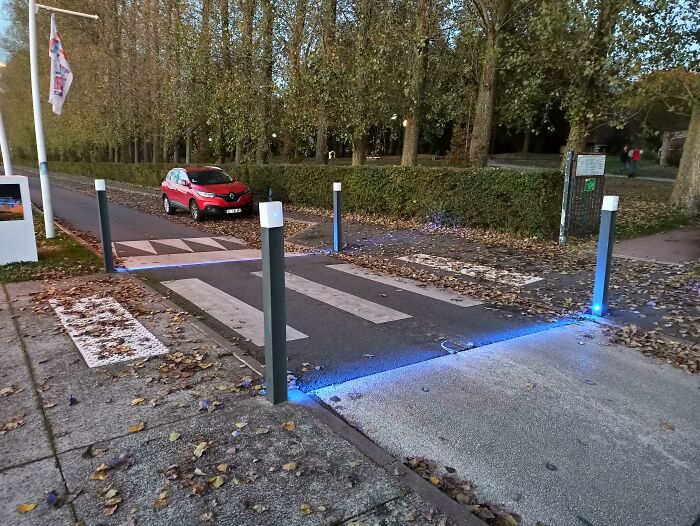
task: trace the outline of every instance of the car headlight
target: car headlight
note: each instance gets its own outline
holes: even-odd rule
[[[209,192],[197,191],[197,194],[202,197],[209,198],[213,198],[217,194]]]

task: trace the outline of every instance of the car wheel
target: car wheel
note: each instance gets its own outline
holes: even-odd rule
[[[189,207],[191,216],[193,220],[198,222],[203,221],[204,217],[204,215],[198,206],[196,202],[197,201],[192,200]]]
[[[163,195],[163,206],[164,212],[168,215],[172,215],[176,212],[175,211],[170,202],[167,196]]]

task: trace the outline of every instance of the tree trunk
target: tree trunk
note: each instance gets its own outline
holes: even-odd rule
[[[417,158],[419,135],[418,119],[416,115],[413,114],[408,116],[406,120],[407,124],[404,130],[404,135],[401,165],[404,166],[413,166],[416,164]]]
[[[262,60],[259,109],[258,141],[256,152],[256,160],[258,164],[267,164],[270,151],[271,131],[271,103],[273,84],[273,62],[274,12],[271,0],[262,0],[263,15],[261,32],[262,44]]]
[[[164,163],[168,163],[169,161],[167,142],[166,138],[164,136],[162,146],[162,160]]]
[[[352,166],[364,165],[366,161],[367,155],[367,136],[368,135],[364,134],[359,137],[353,140],[352,161]]]
[[[179,148],[179,141],[176,139],[174,142],[174,152],[173,161],[176,165],[180,163]]]
[[[316,140],[316,146],[315,159],[317,164],[328,164],[328,147],[327,143],[328,127],[327,116],[324,111],[323,113],[319,115],[317,123]]]
[[[185,162],[188,166],[191,162],[191,154],[192,146],[191,133],[187,133],[186,138],[186,145]]]
[[[428,63],[428,54],[430,18],[433,7],[433,0],[420,0],[416,14],[415,38],[416,46],[413,52],[411,71],[411,80],[409,88],[409,111],[406,119],[407,123],[405,130],[401,166],[413,166],[416,162],[418,149],[419,131],[419,125],[421,117]]]
[[[160,151],[159,142],[159,138],[157,133],[154,133],[153,137],[152,146],[152,157],[151,161],[154,165],[155,164],[159,162],[159,158],[158,158]]]
[[[284,162],[294,162],[296,155],[296,142],[295,137],[293,133],[290,129],[285,129],[283,137],[283,144],[282,157]]]
[[[683,151],[671,198],[671,202],[690,213],[696,213],[700,211],[700,103],[695,103],[693,110]]]
[[[145,137],[142,141],[142,162],[146,163],[149,162],[148,156],[149,154],[148,143]]]
[[[667,131],[662,133],[662,142],[659,154],[659,165],[663,167],[668,166],[668,158],[670,153],[671,141],[674,133]]]
[[[479,85],[472,130],[469,155],[470,165],[474,167],[483,167],[487,165],[490,144],[491,140],[496,90],[496,80],[501,38],[500,33],[493,29],[487,34],[485,54]]]
[[[283,150],[282,155],[285,162],[293,162],[297,155],[297,142],[295,122],[301,107],[300,93],[301,87],[301,53],[304,40],[305,26],[308,4],[308,0],[296,0],[291,39],[287,47],[288,69],[289,88],[287,92],[288,102],[285,106],[284,128],[283,135]]]
[[[524,135],[521,153],[525,154],[529,153],[530,145],[531,132],[529,128],[528,130],[526,130]]]
[[[133,147],[134,163],[137,164],[139,163],[139,151],[138,138],[134,138],[133,143]]]
[[[337,0],[322,0],[321,5],[321,52],[323,75],[324,80],[320,90],[320,99],[318,107],[315,161],[319,164],[328,164],[328,131],[330,120],[330,110],[328,101],[331,97],[331,87],[327,81],[332,70],[337,18]]]

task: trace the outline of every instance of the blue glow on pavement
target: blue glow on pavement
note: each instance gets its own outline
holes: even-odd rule
[[[326,364],[321,371],[299,372],[300,368],[299,364],[292,364],[292,369],[297,376],[298,387],[306,393],[315,391],[322,388],[370,376],[379,373],[426,361],[451,355],[468,355],[488,345],[542,332],[572,324],[578,320],[567,318],[553,322],[533,321],[533,324],[494,332],[453,336],[439,342],[430,341],[419,345],[410,345],[400,348],[395,347],[391,348],[382,347],[366,351],[373,354],[371,358],[366,356],[364,351],[350,348],[347,353],[352,356],[348,361],[342,362],[334,366]],[[464,346],[468,343],[474,344],[470,349],[449,351],[442,345],[446,342]]]

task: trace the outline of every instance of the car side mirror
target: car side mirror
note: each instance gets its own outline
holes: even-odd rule
[[[188,181],[182,180],[181,179],[180,183],[182,186],[189,187],[190,183]]]

